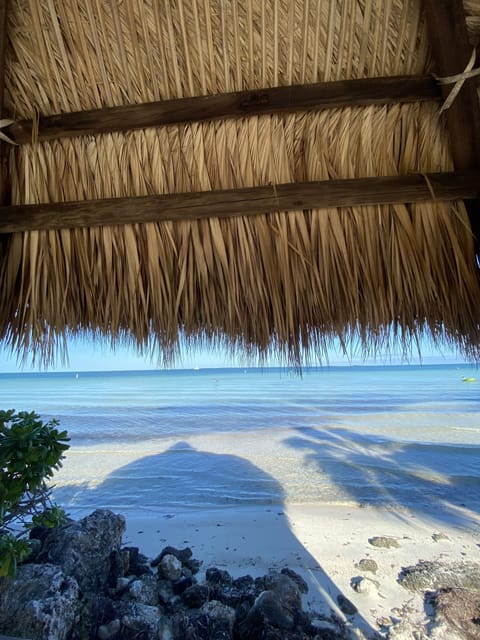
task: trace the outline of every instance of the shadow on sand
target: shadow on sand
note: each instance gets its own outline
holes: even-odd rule
[[[245,459],[233,455],[217,454],[199,451],[186,442],[179,442],[163,453],[144,457],[111,473],[103,483],[92,489],[84,485],[67,485],[55,489],[55,500],[63,506],[86,514],[96,508],[107,508],[127,515],[131,512],[144,514],[146,521],[152,523],[156,536],[156,549],[140,549],[149,555],[157,555],[166,544],[180,547],[189,544],[196,558],[203,561],[205,569],[214,564],[225,568],[235,574],[231,565],[236,565],[236,575],[263,575],[270,568],[279,570],[287,566],[301,573],[309,585],[309,593],[306,597],[306,604],[323,613],[333,610],[340,619],[347,619],[338,606],[339,588],[295,536],[283,511],[284,493],[281,485],[273,478]],[[348,616],[350,624],[363,630],[367,637],[377,637],[376,632],[361,615]]]
[[[382,434],[381,438],[352,431],[343,427],[317,428],[298,428],[298,436],[283,441],[290,447],[304,452],[304,464],[310,466],[338,487],[345,499],[368,505],[387,507],[398,512],[399,518],[404,509],[428,514],[433,520],[466,528],[478,527],[480,511],[480,446],[454,443],[413,443],[397,441]]]

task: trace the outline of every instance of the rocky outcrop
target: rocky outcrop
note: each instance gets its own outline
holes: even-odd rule
[[[108,580],[111,564],[111,554],[120,549],[123,534],[125,530],[125,520],[123,516],[114,514],[107,510],[96,510],[92,514],[78,522],[74,522],[66,526],[52,530],[44,539],[42,550],[37,557],[37,562],[47,562],[60,566],[66,575],[75,578],[82,593],[89,593],[104,589]]]
[[[14,580],[5,578],[0,580],[0,631],[22,637],[28,637],[34,640],[65,640],[72,637],[74,627],[78,637],[88,637],[90,625],[89,613],[93,599],[107,588],[112,568],[112,556],[119,553],[125,522],[124,518],[106,510],[98,510],[78,522],[71,522],[63,527],[51,530],[35,528],[35,562],[21,565]]]
[[[33,640],[66,640],[69,636],[80,610],[79,589],[76,580],[68,576],[57,566],[49,564],[26,564],[19,567],[16,579],[0,579],[0,632],[22,637],[27,637]]]
[[[236,579],[226,571],[213,567],[207,568],[202,580],[198,579],[201,562],[193,558],[191,550],[166,547],[151,563],[134,547],[121,548],[121,538],[124,528],[124,519],[108,511],[98,510],[82,520],[41,536],[40,547],[34,562],[20,566],[16,579],[1,579],[0,587],[0,632],[40,640],[261,640],[306,640],[310,638],[326,640],[342,640],[348,637],[345,628],[333,615],[329,618],[302,611],[302,594],[309,590],[303,578],[289,568],[257,578],[247,575]]]
[[[446,563],[421,561],[415,565],[403,568],[398,579],[401,585],[410,591],[423,594],[426,608],[431,612],[431,623],[428,637],[434,640],[477,640],[480,636],[480,564],[471,562],[454,562]]]
[[[394,548],[399,548],[400,546],[397,539],[395,538],[383,536],[376,536],[368,539],[369,544],[375,547],[380,548],[385,548],[389,549]]]
[[[471,562],[452,562],[448,563],[444,562],[421,561],[415,565],[403,568],[399,576],[399,581],[402,586],[411,591],[416,592],[422,592],[428,590],[432,591],[438,589],[456,587],[454,588],[478,590],[480,586],[480,564]]]
[[[478,640],[480,636],[480,589],[473,590],[454,588],[446,588],[427,595],[427,600],[434,612],[434,619],[432,627],[432,638],[439,639],[447,637],[451,640]]]

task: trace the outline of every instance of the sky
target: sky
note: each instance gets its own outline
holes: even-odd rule
[[[156,360],[152,360],[149,356],[138,355],[134,350],[126,347],[119,347],[113,350],[107,345],[101,345],[88,340],[71,340],[68,345],[68,351],[69,363],[64,367],[60,362],[47,370],[54,371],[90,371],[101,370],[105,371],[120,370],[135,370],[156,369],[160,368]],[[225,353],[216,352],[205,349],[183,355],[182,359],[176,363],[176,368],[213,367],[230,367],[241,366],[240,362],[232,359]],[[28,372],[42,370],[37,366],[32,367],[28,364],[23,366],[17,362],[16,357],[0,349],[0,372]]]
[[[52,371],[92,371],[135,370],[156,369],[161,368],[156,360],[152,360],[149,356],[140,356],[131,349],[124,347],[119,347],[113,351],[108,344],[103,344],[86,339],[71,339],[68,344],[69,363],[65,365],[58,363],[47,370]],[[249,364],[244,358],[231,356],[226,352],[219,349],[210,349],[205,347],[187,351],[182,354],[180,359],[175,362],[175,368],[184,369],[219,367],[243,367]],[[408,360],[408,364],[434,364],[461,363],[465,360],[454,352],[445,348],[441,352],[426,341],[421,344],[422,360],[415,355]],[[405,363],[400,354],[391,356],[381,354],[374,360],[365,361],[359,358],[349,359],[343,356],[339,350],[331,350],[328,361],[329,365],[376,364],[382,365]],[[32,367],[29,363],[24,364],[18,363],[16,358],[0,347],[0,373],[35,372],[43,370],[37,366]],[[266,366],[279,366],[279,362],[273,359],[265,363]]]

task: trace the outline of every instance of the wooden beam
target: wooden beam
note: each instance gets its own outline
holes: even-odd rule
[[[443,77],[462,73],[470,59],[473,48],[468,39],[463,0],[423,0],[427,21],[429,38],[436,74]],[[475,82],[467,80],[449,109],[445,111],[450,137],[452,154],[456,170],[467,170],[480,166],[480,108]],[[443,85],[442,90],[445,99],[454,85]]]
[[[423,0],[430,43],[436,74],[443,77],[462,73],[470,59],[473,48],[469,42],[463,0]],[[449,134],[451,151],[455,169],[461,171],[480,168],[480,108],[476,81],[467,80],[450,107],[445,113]],[[480,200],[466,203],[472,230],[477,240],[476,254],[480,254]],[[449,95],[453,85],[444,85],[442,89],[445,98]],[[477,57],[476,67],[480,62]]]
[[[290,86],[180,99],[54,115],[40,118],[37,140],[48,140],[57,138],[106,133],[181,123],[185,123],[288,111],[315,110],[331,108],[440,100],[441,92],[436,82],[430,76],[400,76],[394,77],[373,78]],[[7,134],[19,144],[31,143],[32,137],[32,120],[21,120],[7,128]]]
[[[5,72],[6,42],[7,40],[7,16],[8,0],[0,0],[0,119],[4,117]],[[0,140],[0,205],[4,205],[6,201],[7,183],[7,154],[6,143]]]
[[[283,184],[230,190],[172,194],[47,204],[0,207],[0,233],[22,232],[32,230],[71,228],[178,220],[189,220],[216,217],[248,216],[277,211],[308,210],[314,208],[321,208],[400,203],[411,203],[432,200],[433,194],[438,201],[478,198],[480,186],[480,172],[459,172],[422,175],[413,175]]]

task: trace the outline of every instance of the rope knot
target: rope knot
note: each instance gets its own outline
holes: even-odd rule
[[[476,51],[474,48],[470,59],[464,71],[458,74],[450,76],[442,77],[432,74],[439,84],[443,85],[454,84],[454,86],[441,107],[440,112],[441,113],[450,107],[461,89],[466,80],[480,75],[480,67],[474,68],[476,57]]]

